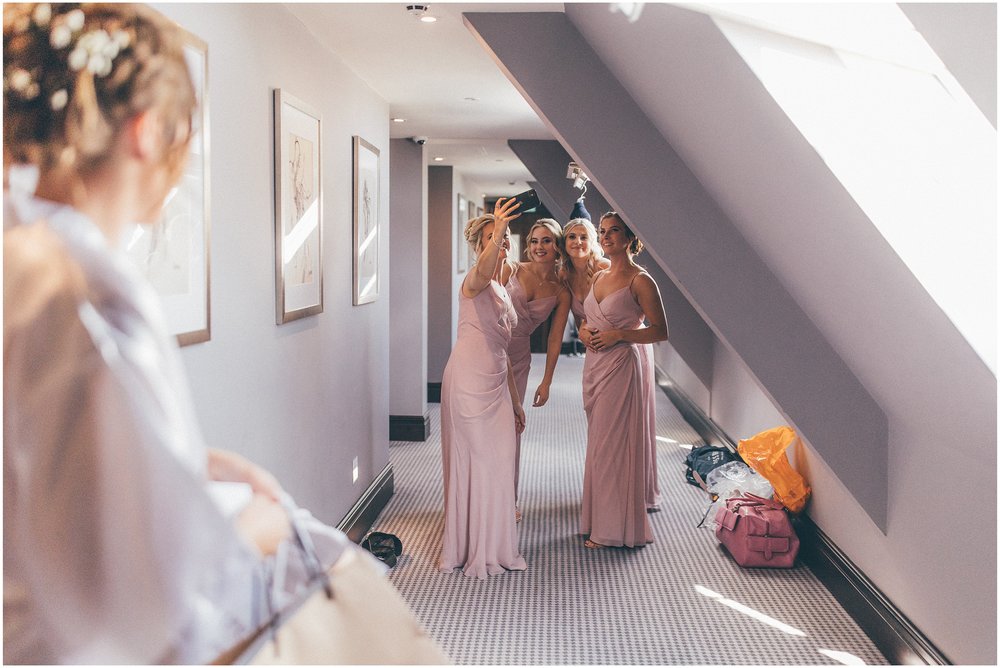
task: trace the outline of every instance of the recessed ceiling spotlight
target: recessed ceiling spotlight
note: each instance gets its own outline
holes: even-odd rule
[[[429,5],[423,4],[412,4],[406,6],[406,9],[409,14],[423,22],[428,23],[434,23],[438,18],[428,15]]]
[[[395,123],[402,123],[406,121],[406,118],[395,117],[390,120]]]
[[[437,156],[432,159],[435,161],[444,161],[445,158],[443,157]]]

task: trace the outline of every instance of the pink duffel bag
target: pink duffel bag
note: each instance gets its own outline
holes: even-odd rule
[[[799,549],[800,542],[791,525],[789,517],[782,504],[751,494],[727,499],[725,507],[720,508],[716,516],[716,536],[741,567],[792,568]]]

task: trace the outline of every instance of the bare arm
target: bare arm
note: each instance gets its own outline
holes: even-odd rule
[[[563,334],[565,330],[571,303],[571,296],[568,288],[560,292],[547,342],[546,363],[543,378],[534,395],[533,406],[538,407],[545,405],[548,399],[550,387],[556,364],[561,353]]]
[[[525,416],[517,388],[511,363],[509,358],[507,358],[507,376],[508,388],[511,396],[515,418],[515,425],[517,433],[523,432],[526,424]]]
[[[472,271],[468,273],[462,284],[462,293],[469,298],[473,298],[489,285],[501,255],[501,247],[508,228],[509,222],[522,214],[511,215],[520,207],[520,202],[512,199],[505,200],[501,197],[496,203],[494,210],[495,220],[491,239],[483,239],[482,248]]]

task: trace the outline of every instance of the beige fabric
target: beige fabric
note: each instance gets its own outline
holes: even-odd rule
[[[421,664],[439,665],[451,663],[433,640],[427,636],[402,598],[389,581],[384,578],[366,555],[348,550],[330,570],[334,598],[329,600],[322,589],[315,592],[279,626],[273,638],[267,640],[249,662],[256,665],[381,664]]]

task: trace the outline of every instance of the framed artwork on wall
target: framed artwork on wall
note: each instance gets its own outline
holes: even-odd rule
[[[354,190],[353,197],[354,305],[360,305],[373,302],[377,299],[379,291],[379,210],[380,192],[379,149],[359,136],[353,136],[353,178]]]
[[[457,194],[456,221],[456,269],[459,274],[467,272],[470,265],[470,252],[469,247],[464,235],[466,225],[469,219],[467,216],[467,201],[461,194]]]
[[[276,289],[276,322],[280,324],[323,312],[322,203],[321,120],[318,112],[310,106],[280,89],[274,89],[275,267]]]
[[[208,56],[207,43],[184,30],[184,52],[198,99],[198,105],[192,121],[192,136],[185,170],[180,180],[167,196],[160,219],[151,226],[137,226],[126,243],[127,253],[161,298],[169,329],[181,346],[210,341],[210,212],[209,179],[210,170],[208,129],[209,107],[207,92]]]

